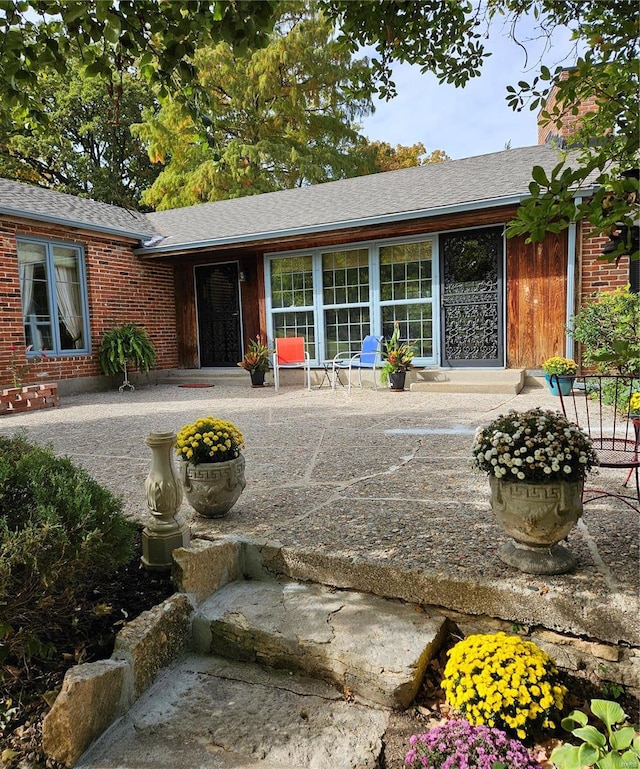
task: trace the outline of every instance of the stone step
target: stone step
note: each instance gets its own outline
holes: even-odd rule
[[[337,590],[310,583],[254,581],[230,583],[201,604],[196,611],[193,622],[193,638],[196,651],[297,671],[326,681],[366,702],[389,707],[406,708],[415,698],[429,661],[438,650],[445,633],[445,617],[427,614],[415,606],[356,592]]]
[[[326,683],[287,672],[262,668],[254,664],[229,661],[209,656],[188,655],[163,673],[121,720],[115,723],[81,758],[75,769],[157,769],[164,766],[173,769],[322,769],[373,769],[377,767],[390,711],[370,708],[348,700]]]
[[[491,393],[519,394],[525,385],[526,377],[526,369],[433,369],[414,370],[412,381],[409,390],[418,392]]]

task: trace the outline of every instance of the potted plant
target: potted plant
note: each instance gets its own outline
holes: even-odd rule
[[[113,375],[123,372],[124,380],[119,389],[120,393],[127,387],[134,391],[135,387],[128,381],[128,366],[132,365],[142,371],[147,371],[155,365],[157,358],[156,352],[147,332],[144,328],[133,323],[117,325],[103,335],[99,350],[100,365],[104,374]]]
[[[231,422],[208,416],[182,427],[177,435],[176,452],[180,461],[180,471],[186,497],[190,505],[202,516],[212,518],[224,516],[236,502],[246,485],[244,472],[245,460],[241,452],[244,447],[244,439],[240,430]]]
[[[251,379],[252,387],[262,387],[264,384],[265,374],[269,369],[270,363],[269,356],[273,354],[273,350],[264,343],[262,338],[259,334],[255,339],[250,341],[246,352],[243,359],[238,365],[246,370],[250,373]]]
[[[546,359],[542,364],[542,368],[545,374],[545,379],[551,393],[556,396],[559,396],[560,392],[564,395],[568,395],[571,391],[578,367],[575,360],[557,356]],[[554,374],[558,378],[551,379]]]
[[[393,333],[389,341],[382,344],[381,358],[383,362],[381,370],[381,379],[383,383],[388,382],[392,391],[404,391],[406,372],[412,368],[412,360],[415,354],[414,344],[410,342],[401,342],[400,337],[400,330],[398,321],[396,321]]]
[[[525,572],[541,574],[555,574],[570,570],[576,564],[570,552],[558,544],[566,536],[582,514],[582,492],[585,476],[598,461],[590,437],[558,412],[536,408],[525,412],[510,411],[477,430],[472,448],[472,465],[489,476],[491,491],[491,506],[503,528],[513,541],[501,548],[500,556],[503,561]]]

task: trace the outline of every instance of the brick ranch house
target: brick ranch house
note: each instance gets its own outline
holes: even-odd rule
[[[304,335],[315,366],[339,351],[358,348],[366,333],[389,335],[397,319],[404,337],[417,340],[416,366],[484,369],[523,368],[536,373],[546,356],[575,354],[565,325],[586,296],[628,284],[630,267],[626,257],[611,266],[599,260],[605,238],[592,237],[588,227],[580,223],[537,244],[526,245],[523,238],[505,239],[503,229],[527,194],[532,166],[541,165],[549,172],[559,159],[553,145],[538,145],[436,164],[174,210],[144,214],[8,180],[0,180],[0,385],[11,385],[11,359],[27,345],[47,350],[46,367],[63,392],[96,386],[100,372],[97,353],[103,333],[118,323],[134,322],[145,326],[158,352],[158,370],[235,367],[250,337]]]

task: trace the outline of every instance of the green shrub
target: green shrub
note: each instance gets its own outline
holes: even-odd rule
[[[640,295],[632,293],[628,288],[594,295],[579,311],[575,316],[571,333],[575,340],[583,344],[583,360],[586,365],[595,366],[601,373],[618,373],[632,375],[640,375]]]
[[[51,641],[59,628],[72,621],[79,598],[88,591],[93,577],[112,571],[132,558],[135,529],[122,514],[120,501],[67,458],[56,457],[52,450],[31,444],[21,435],[0,438],[0,603],[2,607],[0,625],[0,662],[10,659],[24,661],[34,656],[45,657],[55,651]]]
[[[485,725],[498,728],[524,739],[536,729],[555,728],[554,720],[562,708],[566,688],[558,683],[555,664],[551,657],[534,643],[521,638],[499,633],[471,635],[458,643],[449,652],[449,659],[445,668],[442,686],[448,703],[457,710],[473,725]]]

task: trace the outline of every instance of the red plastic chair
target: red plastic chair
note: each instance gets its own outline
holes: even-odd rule
[[[275,390],[279,390],[279,371],[283,368],[303,368],[305,371],[307,389],[311,389],[310,363],[308,354],[305,348],[305,339],[302,337],[275,338],[274,369],[274,380]]]

